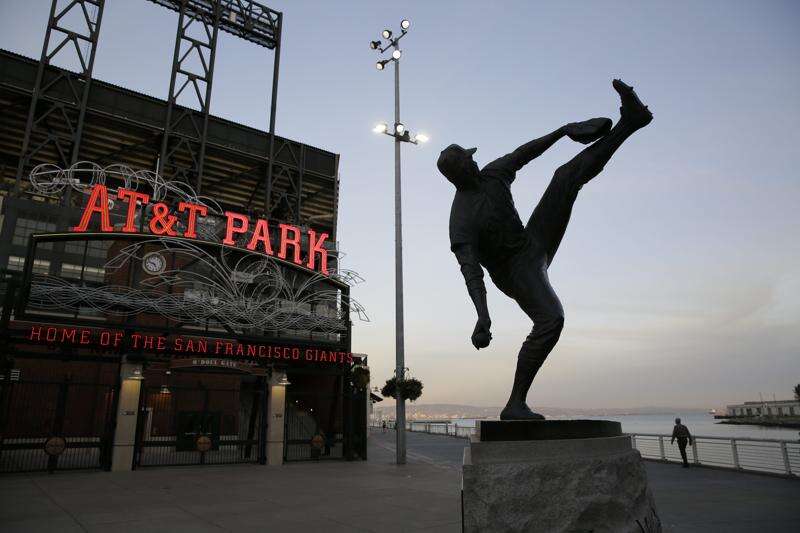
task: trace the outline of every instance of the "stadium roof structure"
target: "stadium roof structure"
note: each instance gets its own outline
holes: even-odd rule
[[[166,101],[94,79],[87,103],[84,129],[78,160],[107,165],[118,163],[137,169],[155,169],[160,151],[167,105]],[[327,229],[333,233],[338,199],[338,155],[295,141],[276,136],[275,145],[272,217]],[[260,200],[264,193],[269,137],[268,133],[213,116],[209,116],[202,193],[215,198],[224,207],[252,213],[262,211]],[[38,61],[0,49],[0,107],[3,117],[0,123],[0,183],[7,192],[13,188]],[[52,163],[69,166],[55,144],[49,143],[36,153],[29,164]],[[67,104],[71,97],[69,84],[63,78],[48,90],[47,97],[54,104],[64,103],[64,112],[71,112]],[[49,134],[57,137],[69,135],[63,121],[53,121]],[[192,154],[186,150],[175,153],[177,162],[188,165]],[[188,126],[176,133],[190,137],[194,134]],[[50,68],[47,74],[56,80],[59,73]],[[181,108],[188,113],[199,115],[199,111]]]

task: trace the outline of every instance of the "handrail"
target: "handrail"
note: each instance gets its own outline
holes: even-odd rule
[[[800,440],[795,441],[775,439],[762,439],[731,437],[705,436],[692,436],[692,443],[687,451],[688,461],[695,465],[722,468],[746,472],[769,473],[794,478],[800,477]],[[665,441],[672,438],[671,434],[639,433],[626,433],[631,439],[632,446],[646,459],[677,463],[683,462],[677,447]],[[467,438],[475,434],[475,427],[461,426],[447,422],[407,421],[407,431],[463,438]],[[388,421],[386,429],[394,429],[394,421]],[[379,428],[382,426],[374,423],[371,427]],[[444,431],[435,429],[444,426]]]
[[[800,439],[796,440],[776,439],[759,439],[748,437],[728,437],[716,436],[692,435],[692,439],[705,439],[728,440],[734,439],[737,441],[771,442],[779,443],[788,442],[792,443],[795,442],[800,442]],[[655,437],[662,436],[671,438],[671,434],[643,433],[626,433],[627,435],[646,436],[650,436]]]

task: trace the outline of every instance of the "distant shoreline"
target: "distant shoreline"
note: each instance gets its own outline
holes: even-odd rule
[[[766,427],[777,427],[791,429],[800,429],[800,419],[784,420],[778,420],[760,419],[755,417],[745,418],[728,418],[722,419],[718,422],[719,424],[742,425],[750,425]]]

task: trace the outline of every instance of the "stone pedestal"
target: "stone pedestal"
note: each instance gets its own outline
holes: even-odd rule
[[[661,533],[661,527],[640,454],[632,447],[630,437],[622,435],[619,422],[578,420],[574,421],[552,421],[516,422],[482,421],[464,454],[462,483],[464,532],[516,531],[535,532],[570,532]]]

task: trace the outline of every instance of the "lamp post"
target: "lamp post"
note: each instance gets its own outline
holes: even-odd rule
[[[383,133],[394,138],[395,166],[395,275],[396,307],[395,312],[396,332],[395,336],[396,352],[396,366],[395,375],[397,384],[396,413],[396,464],[406,464],[405,415],[405,401],[402,395],[401,383],[404,378],[405,363],[404,358],[403,284],[402,243],[401,167],[401,142],[408,142],[414,144],[423,143],[428,140],[427,136],[420,134],[412,136],[400,119],[399,61],[402,55],[399,42],[407,33],[411,23],[405,19],[400,23],[401,29],[400,34],[393,37],[392,30],[384,29],[381,34],[386,43],[379,40],[370,42],[370,47],[381,54],[391,49],[391,58],[383,60],[378,60],[376,64],[377,70],[384,70],[387,64],[394,63],[395,80],[394,117],[394,125],[391,131],[386,123],[378,124],[373,131],[377,133]]]

